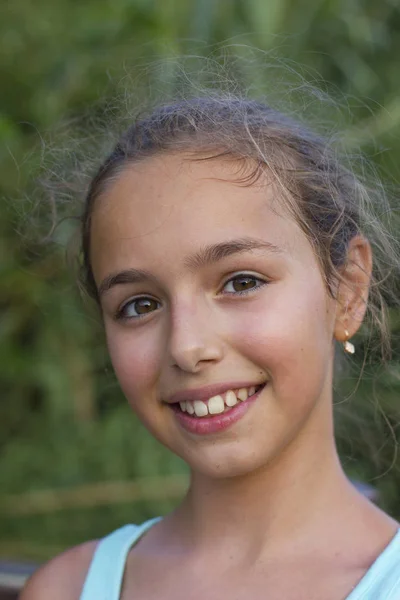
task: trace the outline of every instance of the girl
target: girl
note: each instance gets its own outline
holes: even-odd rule
[[[94,177],[88,192],[82,222],[82,245],[86,286],[101,308],[110,356],[120,385],[133,409],[155,437],[189,464],[192,482],[183,503],[170,515],[137,526],[129,525],[100,540],[71,549],[39,570],[24,589],[21,600],[157,600],[244,598],[279,600],[392,600],[400,599],[400,525],[357,492],[343,473],[335,448],[332,413],[332,392],[335,341],[342,343],[345,351],[355,350],[349,339],[357,332],[367,311],[383,327],[383,308],[371,248],[378,225],[373,223],[369,240],[362,231],[369,191],[339,161],[327,142],[264,104],[239,98],[216,96],[163,106],[131,126]]]

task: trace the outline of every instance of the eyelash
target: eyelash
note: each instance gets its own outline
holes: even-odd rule
[[[222,295],[235,296],[244,296],[253,293],[257,290],[268,284],[269,282],[254,275],[246,273],[240,273],[228,279],[224,284],[223,288],[227,286],[227,284],[243,279],[251,279],[257,282],[257,285],[249,289],[235,292],[226,292]],[[115,315],[115,320],[139,320],[145,317],[152,312],[143,314],[144,315],[130,316],[123,315],[126,308],[131,305],[140,300],[144,300],[146,299],[151,300],[160,304],[159,302],[150,296],[140,296],[127,301],[122,307],[118,309]]]

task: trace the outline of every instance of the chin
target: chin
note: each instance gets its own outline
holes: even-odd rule
[[[182,457],[188,464],[193,474],[198,474],[213,479],[225,479],[238,477],[244,477],[252,474],[266,466],[270,461],[265,457],[257,459],[254,451],[245,452],[241,457],[236,448],[235,451],[236,453],[233,457],[232,451],[227,454],[224,452],[219,453],[213,452],[212,456],[200,457],[196,460],[190,459],[187,457]]]

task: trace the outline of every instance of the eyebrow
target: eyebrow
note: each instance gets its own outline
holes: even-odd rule
[[[261,239],[248,237],[245,237],[237,239],[210,245],[201,249],[193,255],[184,260],[184,264],[189,270],[193,271],[202,267],[213,264],[231,255],[258,250],[262,250],[274,253],[283,254],[283,249],[271,243]]]
[[[211,265],[216,263],[223,259],[235,254],[260,250],[275,254],[284,254],[284,249],[262,239],[247,237],[237,239],[206,246],[184,260],[184,266],[189,270],[193,272],[203,267]],[[132,268],[107,276],[100,284],[98,290],[99,297],[117,285],[140,283],[144,281],[155,281],[154,275],[146,270]]]

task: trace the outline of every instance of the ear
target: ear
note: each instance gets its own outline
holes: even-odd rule
[[[351,239],[348,247],[347,260],[341,271],[341,279],[338,284],[337,293],[337,307],[334,334],[335,338],[339,341],[345,341],[357,332],[363,320],[366,311],[372,270],[372,254],[371,247],[367,239],[360,235],[357,235]]]

